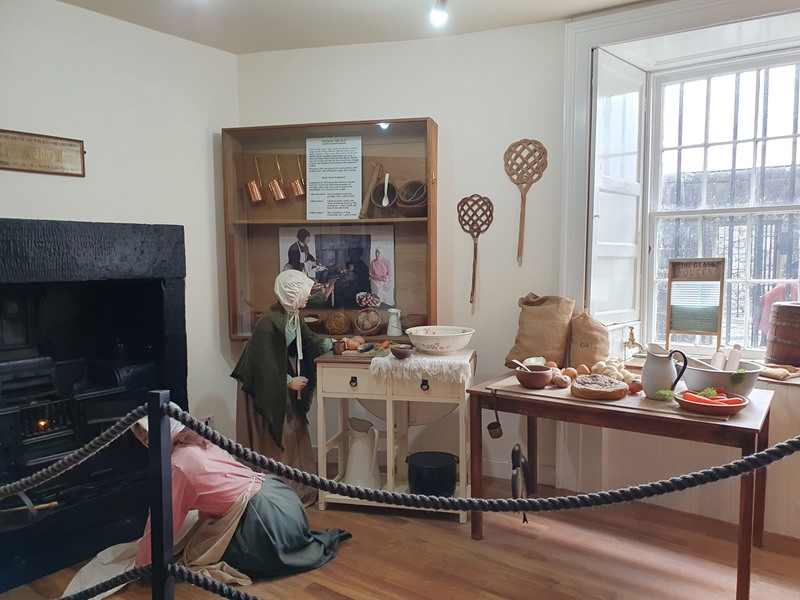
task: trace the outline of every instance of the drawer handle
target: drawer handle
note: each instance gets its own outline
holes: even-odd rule
[[[427,391],[431,388],[427,379],[422,379],[422,381],[420,387],[423,391]]]
[[[350,380],[349,385],[354,388],[358,386],[358,381],[356,376],[351,376]]]

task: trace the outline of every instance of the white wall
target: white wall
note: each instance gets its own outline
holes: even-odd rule
[[[188,387],[190,410],[198,416],[213,412],[222,431],[233,432],[233,414],[230,349],[225,332],[224,249],[221,237],[221,201],[219,129],[237,124],[236,57],[52,0],[2,0],[0,8],[0,128],[79,139],[86,143],[86,178],[80,178],[0,170],[0,217],[110,222],[164,223],[184,225],[186,244],[186,311],[189,371]]]
[[[558,290],[558,255],[560,232],[564,22],[552,22],[474,34],[416,41],[252,54],[239,57],[240,123],[245,126],[431,116],[439,124],[438,173],[438,280],[439,322],[476,328],[472,344],[478,351],[477,382],[502,373],[505,356],[515,341],[519,311],[517,299],[531,291],[546,295]],[[520,200],[518,190],[505,175],[503,156],[509,144],[523,138],[539,139],[548,150],[549,165],[542,179],[528,193],[524,260],[521,267],[515,263]],[[475,310],[469,303],[473,240],[459,227],[455,207],[461,198],[477,193],[491,198],[495,208],[493,225],[479,239],[479,258]],[[496,441],[486,437],[485,455],[492,461],[504,461],[497,474],[506,475],[512,445],[524,435],[516,417],[504,415],[504,437]],[[552,466],[552,444],[545,441],[551,431],[543,424],[542,461]],[[446,420],[432,427],[440,427],[455,440],[455,422]]]

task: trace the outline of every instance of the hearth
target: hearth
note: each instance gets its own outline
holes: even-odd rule
[[[148,389],[169,389],[172,400],[186,409],[186,352],[184,290],[185,262],[182,226],[0,219],[0,480],[4,484],[34,473],[81,447],[144,401]],[[34,519],[0,522],[4,542],[0,548],[0,592],[88,558],[109,545],[137,538],[141,533],[146,516],[146,449],[128,434],[84,463],[53,480],[26,492],[33,504],[59,503]],[[15,496],[0,503],[0,509],[20,505],[21,500]]]

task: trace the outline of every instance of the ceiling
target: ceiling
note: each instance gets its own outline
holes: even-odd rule
[[[441,30],[434,29],[428,22],[428,13],[435,0],[58,0],[65,3],[91,10],[118,19],[235,54],[292,49],[410,40],[469,33],[553,20],[562,20],[602,10],[637,3],[626,0],[446,0],[450,16],[448,24]]]

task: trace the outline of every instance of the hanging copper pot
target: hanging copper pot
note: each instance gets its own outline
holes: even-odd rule
[[[303,173],[299,155],[296,156],[299,174],[299,178],[291,181],[290,186],[291,191],[294,196],[299,199],[303,199],[305,196],[305,182],[303,177]]]
[[[280,201],[286,199],[286,193],[283,187],[284,182],[283,181],[278,154],[275,158],[278,174],[278,178],[273,179],[268,182],[267,186],[275,201]]]
[[[254,157],[255,165],[258,177],[258,181],[254,180],[251,180],[246,183],[246,189],[251,203],[255,204],[263,201],[262,189],[263,185],[262,183],[258,160],[258,157]]]

